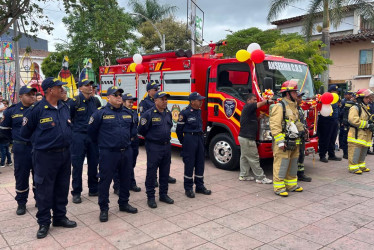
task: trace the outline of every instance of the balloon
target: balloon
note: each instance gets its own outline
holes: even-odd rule
[[[326,92],[321,96],[321,100],[322,104],[331,104],[334,98],[334,97],[330,92]]]
[[[321,110],[320,109],[320,114],[325,117],[330,116],[330,115],[332,112],[332,108],[330,104],[323,104]]]
[[[251,59],[254,63],[259,64],[257,63],[262,63],[264,61],[265,57],[265,53],[261,50],[254,50],[251,55]]]
[[[137,64],[135,68],[136,73],[141,74],[144,72],[144,66],[141,64]]]
[[[141,64],[143,59],[141,55],[139,54],[135,54],[134,53],[133,58],[134,63],[139,64]]]
[[[252,43],[248,46],[247,51],[251,53],[256,50],[261,50],[261,48],[259,44],[257,43]]]
[[[339,95],[335,93],[332,93],[333,97],[333,102],[332,100],[331,104],[334,104],[338,102],[339,100]]]
[[[241,49],[243,50],[239,50],[236,54],[236,59],[240,62],[244,62],[248,60],[251,56],[251,55],[248,51]]]
[[[131,72],[135,72],[135,69],[137,64],[135,63],[131,63],[129,67]]]

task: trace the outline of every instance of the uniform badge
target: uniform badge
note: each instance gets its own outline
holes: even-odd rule
[[[223,103],[225,115],[229,120],[235,113],[235,110],[237,105],[236,100],[232,99],[227,99],[226,100],[225,99]]]
[[[141,122],[140,120],[141,125],[145,125],[147,123],[147,119],[143,118],[141,118]]]
[[[172,119],[174,123],[177,123],[178,122],[179,112],[180,114],[180,109],[179,105],[176,105],[176,104],[172,106],[172,110],[171,111],[172,115]]]
[[[55,122],[52,122],[51,125],[54,126],[55,126]]]
[[[26,117],[23,117],[22,127],[23,126],[25,126],[27,124],[28,120]]]
[[[89,122],[89,124],[92,124],[94,120],[94,119],[91,115]]]

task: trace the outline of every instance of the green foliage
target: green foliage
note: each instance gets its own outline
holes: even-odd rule
[[[188,49],[190,46],[188,38],[190,34],[186,32],[186,24],[182,22],[176,21],[173,17],[169,17],[155,24],[161,33],[161,34],[165,34],[165,50]],[[139,41],[141,45],[146,51],[148,53],[154,52],[156,47],[161,48],[161,41],[155,29],[149,22],[145,22],[140,26],[138,31],[143,35],[140,37]]]
[[[152,22],[156,22],[160,21],[165,18],[169,15],[173,14],[177,9],[177,7],[166,4],[162,5],[156,0],[146,0],[144,4],[140,3],[139,0],[130,0],[129,4],[132,6],[134,13],[137,13],[146,17],[146,18],[139,16],[134,19],[136,19],[136,23],[140,24],[145,22],[151,20]],[[146,20],[147,17],[149,20]]]
[[[70,59],[74,62],[78,62],[82,69],[84,57],[93,59],[93,69],[98,73],[98,67],[104,64],[104,60],[108,57],[113,65],[117,57],[122,57],[126,54],[132,54],[137,50],[132,42],[134,37],[131,32],[134,28],[134,23],[130,16],[124,12],[124,9],[119,7],[116,0],[81,0],[79,7],[74,8],[69,16],[63,18],[63,22],[66,26],[68,30],[69,43],[65,45],[61,44],[56,48],[60,51],[67,50]]]
[[[79,76],[77,75],[81,72],[78,72],[79,67],[78,69],[79,64],[82,65],[82,62],[76,61],[75,60],[70,58],[69,53],[68,51],[63,51],[59,52],[53,52],[48,55],[43,61],[41,65],[41,68],[43,72],[46,77],[57,77],[62,67],[62,63],[64,55],[69,57],[69,69],[71,73],[75,76]]]
[[[266,52],[275,45],[276,40],[281,38],[290,39],[295,38],[300,36],[295,34],[285,35],[281,35],[279,30],[274,29],[262,31],[261,29],[254,27],[246,29],[240,30],[231,34],[227,35],[225,40],[228,44],[225,46],[221,46],[218,52],[223,52],[225,57],[235,57],[236,52],[241,49],[246,49],[250,43],[256,43],[260,44],[262,49]]]

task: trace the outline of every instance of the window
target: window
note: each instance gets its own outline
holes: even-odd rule
[[[373,54],[373,50],[360,50],[359,61],[359,70],[358,75],[372,75]]]

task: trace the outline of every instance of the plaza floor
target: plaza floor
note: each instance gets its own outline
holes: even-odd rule
[[[179,155],[179,149],[173,149],[172,158],[171,176],[177,178],[177,184],[169,184],[169,196],[175,200],[175,204],[169,205],[158,202],[158,209],[148,209],[144,187],[146,168],[146,157],[144,147],[141,147],[135,173],[138,184],[143,190],[138,193],[131,192],[130,203],[140,211],[135,215],[118,211],[117,197],[111,190],[109,221],[100,224],[97,197],[87,197],[86,177],[84,176],[85,185],[81,204],[73,204],[69,194],[68,217],[78,223],[77,228],[70,229],[50,227],[49,235],[44,239],[36,240],[36,232],[38,228],[35,217],[37,209],[34,205],[34,200],[30,198],[27,207],[27,214],[18,217],[15,212],[17,205],[14,199],[15,192],[13,171],[11,167],[2,168],[0,176],[0,249],[153,249],[282,249],[374,249],[374,173],[365,173],[361,175],[349,174],[347,170],[348,161],[320,163],[317,156],[314,163],[311,155],[306,158],[306,173],[314,178],[311,183],[300,183],[305,191],[301,193],[292,193],[286,199],[273,194],[272,185],[258,184],[252,181],[240,182],[238,178],[239,171],[226,171],[215,168],[208,158],[206,161],[205,184],[213,192],[211,196],[197,194],[195,199],[189,199],[184,195],[183,182],[183,163]],[[270,179],[272,170],[271,161],[265,161],[262,165]],[[367,156],[367,166],[373,167],[374,156]],[[336,153],[341,157],[341,152]]]

